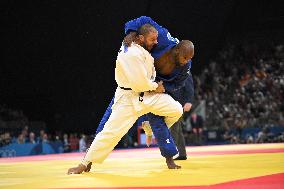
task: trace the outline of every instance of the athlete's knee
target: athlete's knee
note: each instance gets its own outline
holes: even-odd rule
[[[152,113],[148,113],[147,115],[146,113],[146,117],[148,121],[149,121],[152,128],[155,127],[157,128],[158,127],[163,124],[164,120],[164,117],[163,116],[159,116]]]

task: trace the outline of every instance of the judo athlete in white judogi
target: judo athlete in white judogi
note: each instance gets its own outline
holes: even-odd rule
[[[156,72],[154,66],[154,60],[149,52],[157,42],[158,31],[154,27],[148,24],[144,24],[141,28],[137,36],[137,40],[129,47],[122,45],[117,57],[115,72],[115,79],[118,85],[115,94],[115,99],[112,108],[112,112],[102,131],[96,136],[89,149],[82,161],[77,167],[71,168],[68,170],[68,174],[79,174],[85,171],[89,171],[88,165],[91,163],[102,163],[107,157],[121,139],[128,131],[139,117],[150,112],[157,115],[164,116],[166,124],[170,127],[180,118],[183,112],[182,106],[170,96],[164,93],[164,89],[162,83],[155,83]]]

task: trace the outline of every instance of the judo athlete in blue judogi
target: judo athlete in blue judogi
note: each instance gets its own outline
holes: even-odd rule
[[[191,64],[191,59],[194,53],[194,48],[192,42],[185,40],[180,42],[178,39],[172,37],[168,30],[158,24],[149,17],[143,16],[125,23],[125,32],[126,36],[124,42],[130,44],[135,35],[138,28],[147,23],[152,25],[158,30],[158,44],[152,49],[151,54],[155,61],[155,68],[157,72],[156,81],[162,81],[166,92],[183,105],[182,102],[186,101],[185,97],[191,98],[193,95],[193,86],[192,77],[190,72]],[[172,159],[178,152],[175,144],[168,127],[164,121],[164,117],[158,116],[150,113],[145,115],[150,124],[157,141],[162,156],[166,158],[167,165],[170,169],[180,168],[179,166],[175,165]],[[102,130],[112,111],[111,109],[114,99],[112,99],[97,129],[96,134]],[[180,92],[188,91],[188,94],[181,95]],[[180,90],[185,87],[188,90]]]

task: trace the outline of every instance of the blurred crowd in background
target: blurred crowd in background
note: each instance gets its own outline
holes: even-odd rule
[[[269,135],[269,128],[277,126],[284,126],[284,58],[284,45],[262,41],[257,43],[251,43],[231,44],[226,46],[219,54],[216,59],[208,65],[199,76],[195,77],[195,96],[197,101],[206,100],[206,126],[208,130],[214,128],[220,130],[224,133],[224,139],[229,140],[233,143],[247,142],[251,143],[256,142],[260,142],[283,141],[283,135],[276,136],[269,140],[269,137],[264,137],[265,133]],[[243,128],[253,128],[261,128],[261,130],[256,136],[246,136],[246,141],[241,141],[240,136]]]
[[[264,42],[262,43],[252,43],[230,44],[220,51],[216,58],[205,67],[199,75],[193,73],[195,88],[195,96],[193,109],[190,113],[184,116],[184,133],[187,144],[194,144],[199,145],[206,144],[212,138],[219,141],[229,143],[253,143],[276,142],[284,142],[284,135],[283,131],[284,123],[284,46],[273,42]],[[61,142],[65,152],[80,151],[85,151],[92,140],[92,135],[88,135],[76,133],[63,133],[60,131],[50,134],[46,132],[47,127],[41,124],[41,127],[31,126],[31,123],[21,110],[14,110],[2,104],[0,107],[0,147],[13,143],[21,144],[26,143],[45,143],[53,141]],[[137,146],[137,131],[123,137],[121,147]],[[194,108],[205,101],[206,112],[204,116],[194,113]],[[251,128],[250,132],[244,133],[244,129]]]

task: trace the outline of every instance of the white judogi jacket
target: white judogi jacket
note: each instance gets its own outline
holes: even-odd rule
[[[115,75],[115,79],[118,85],[115,96],[114,104],[119,100],[122,95],[132,93],[131,97],[134,107],[138,112],[141,108],[138,98],[139,98],[139,93],[149,91],[155,90],[159,85],[155,82],[156,73],[154,65],[154,59],[149,52],[139,45],[135,43],[131,43],[133,44],[125,50],[123,44],[118,54],[116,62]],[[120,87],[131,88],[133,91],[129,91],[118,88]]]
[[[131,43],[133,44],[128,48],[126,52],[124,52],[124,46],[122,46],[116,60],[115,77],[116,83],[117,81],[118,86],[126,88],[130,88],[136,92],[142,92],[155,90],[158,86],[156,82],[154,82],[156,76],[156,72],[154,66],[154,59],[149,52],[139,45],[135,43]]]

